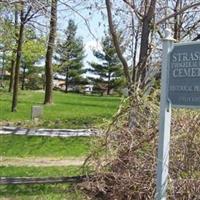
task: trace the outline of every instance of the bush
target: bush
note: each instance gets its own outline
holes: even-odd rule
[[[43,89],[44,85],[44,81],[42,77],[41,77],[36,74],[31,74],[28,78],[28,79],[25,85],[26,89],[35,90]]]
[[[87,164],[95,167],[95,173],[93,177],[88,179],[85,183],[80,184],[79,187],[87,194],[90,199],[119,200],[143,200],[155,198],[155,184],[157,160],[157,151],[159,111],[158,92],[156,91],[150,96],[146,96],[139,94],[127,99],[119,111],[110,127],[105,133],[97,150],[93,152]],[[200,118],[199,113],[183,110],[173,110],[172,130],[170,160],[170,181],[168,195],[170,199],[199,199],[200,189],[200,164],[200,158],[198,152],[200,152]],[[103,157],[101,152],[104,152]]]

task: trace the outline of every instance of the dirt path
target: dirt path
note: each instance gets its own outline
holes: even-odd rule
[[[32,167],[42,167],[61,166],[68,166],[72,165],[75,166],[79,166],[83,164],[84,163],[84,159],[83,157],[79,158],[62,158],[44,157],[27,157],[23,158],[13,157],[5,157],[1,156],[0,159],[0,166],[23,166]]]

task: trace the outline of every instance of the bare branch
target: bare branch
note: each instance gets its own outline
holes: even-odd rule
[[[193,4],[189,5],[188,5],[179,10],[179,11],[172,14],[164,18],[157,22],[156,21],[156,25],[158,25],[165,22],[165,21],[174,17],[181,14],[187,10],[194,7],[199,6],[200,6],[200,2],[196,3]]]
[[[92,31],[89,24],[88,20],[81,14],[71,6],[68,4],[62,1],[59,1],[59,2],[69,8],[74,12],[80,17],[84,20],[85,23],[87,28],[92,36],[97,42],[98,40]]]
[[[112,16],[110,4],[110,0],[105,0],[106,4],[107,12],[108,16],[108,20],[110,32],[112,36],[113,43],[115,47],[117,54],[123,66],[124,73],[126,78],[127,82],[129,85],[130,87],[131,81],[131,77],[130,77],[128,64],[125,58],[124,58],[122,53],[120,47],[118,40],[117,35],[114,28]]]
[[[143,18],[143,15],[137,10],[135,5],[134,0],[132,2],[132,3],[128,0],[123,0],[127,5],[131,7],[131,8],[134,12],[137,18],[140,20]]]

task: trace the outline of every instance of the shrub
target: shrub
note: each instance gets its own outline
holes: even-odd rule
[[[28,78],[28,79],[25,85],[26,89],[35,90],[43,89],[44,85],[44,81],[42,77],[41,77],[36,74],[31,74]]]
[[[121,200],[133,200],[154,199],[155,195],[155,184],[157,160],[157,150],[159,115],[158,91],[156,91],[149,96],[145,96],[139,93],[126,100],[115,117],[115,119],[103,136],[98,148],[91,155],[88,159],[87,164],[95,167],[95,172],[92,177],[85,182],[78,186],[87,194],[90,199]],[[168,195],[170,199],[199,199],[200,189],[199,179],[200,175],[200,158],[198,153],[200,152],[200,117],[197,112],[181,109],[183,110],[173,110],[170,161],[170,178]]]

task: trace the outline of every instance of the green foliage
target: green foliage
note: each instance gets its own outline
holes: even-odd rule
[[[120,102],[120,97],[109,97],[87,96],[75,94],[66,94],[59,92],[54,91],[54,104],[46,106],[44,106],[44,115],[42,119],[38,123],[34,123],[30,121],[31,113],[31,105],[43,105],[43,95],[44,95],[42,91],[21,91],[19,94],[19,98],[18,111],[20,112],[14,113],[10,113],[10,104],[12,96],[8,93],[3,90],[0,94],[0,121],[7,123],[8,122],[17,124],[22,126],[35,127],[64,128],[85,128],[99,125],[100,124],[107,120],[111,119],[113,114],[117,111],[117,108]]]
[[[26,40],[24,43],[22,51],[22,60],[21,67],[23,68],[23,72],[22,81],[23,82],[25,86],[24,87],[28,89],[42,89],[44,80],[42,78],[39,74],[42,74],[42,68],[35,66],[35,64],[41,60],[45,55],[45,39],[43,38],[36,38],[35,34],[36,33],[28,29],[26,33]]]
[[[76,36],[77,27],[74,22],[73,20],[69,20],[67,29],[66,29],[64,38],[65,37],[64,41],[58,41],[57,48],[56,52],[57,52],[56,60],[59,62],[60,66],[59,72],[65,75],[66,77],[66,92],[69,84],[74,85],[72,86],[78,85],[84,82],[84,80],[82,76],[81,76],[85,71],[83,68],[84,48],[82,39],[79,37],[78,39]]]
[[[44,84],[44,80],[43,77],[39,76],[36,72],[34,73],[29,73],[28,77],[26,78],[28,78],[28,82],[26,83],[25,88],[31,90],[36,90],[43,89]]]
[[[28,66],[31,66],[38,61],[43,58],[44,58],[45,54],[45,40],[42,38],[39,38],[35,39],[30,39],[25,42],[23,46],[23,59],[24,63]]]
[[[15,28],[11,20],[7,19],[3,19],[1,22],[0,31],[0,45],[7,51],[12,51],[12,50],[15,46],[16,39],[15,32]]]
[[[0,175],[1,177],[5,176],[12,177],[38,177],[57,176],[74,176],[80,174],[80,167],[75,166],[59,167],[58,166],[54,167],[25,167],[7,166],[0,166]]]
[[[0,64],[1,62],[0,66],[3,66],[4,70],[8,70],[10,67],[10,60],[13,59],[14,54],[13,56],[12,52],[15,47],[16,49],[16,35],[15,28],[13,24],[11,19],[5,17],[1,17],[3,18],[0,21],[1,24],[0,29]]]
[[[91,67],[88,71],[93,73],[94,74],[99,76],[99,78],[90,78],[94,83],[95,84],[95,88],[93,88],[99,90],[102,92],[106,91],[108,95],[109,95],[112,89],[116,89],[121,85],[123,84],[123,73],[121,64],[116,53],[116,51],[112,43],[111,37],[108,34],[104,39],[103,37],[102,44],[103,52],[99,51],[94,51],[93,53],[96,58],[101,62],[97,63],[90,63]]]

